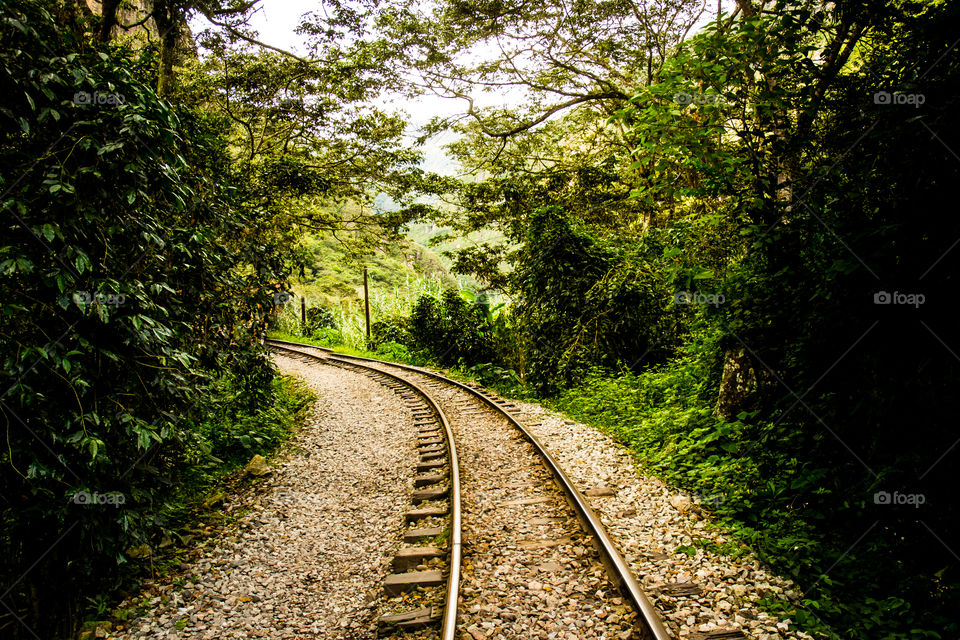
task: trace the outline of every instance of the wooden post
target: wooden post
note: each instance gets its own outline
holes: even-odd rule
[[[301,296],[301,331],[304,331],[306,328],[306,313],[305,298]]]
[[[368,274],[367,267],[364,265],[364,296],[365,310],[366,332],[366,338],[368,345],[371,339],[370,316],[369,304],[368,281]]]

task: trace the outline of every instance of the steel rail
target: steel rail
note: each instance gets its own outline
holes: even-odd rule
[[[427,392],[415,383],[393,374],[376,368],[356,363],[304,352],[285,345],[294,345],[302,347],[310,347],[326,351],[330,350],[312,345],[270,339],[266,342],[274,349],[312,358],[323,364],[331,363],[361,368],[380,374],[412,389],[425,400],[430,409],[438,416],[446,437],[450,472],[451,531],[449,571],[441,631],[441,640],[455,640],[458,598],[462,559],[462,523],[459,466],[453,432],[445,413]]]
[[[333,354],[334,352],[333,348],[323,347],[305,343],[301,343],[271,338],[267,338],[266,343],[273,343],[281,345],[287,345],[297,347],[308,347]]]

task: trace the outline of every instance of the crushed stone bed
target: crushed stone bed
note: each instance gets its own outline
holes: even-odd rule
[[[527,640],[571,640],[575,638],[625,640],[634,637],[635,614],[609,581],[589,537],[584,534],[574,514],[535,451],[503,417],[460,390],[438,385],[420,374],[391,371],[428,389],[450,420],[460,460],[464,547],[457,636],[462,640],[506,639]]]
[[[280,356],[275,359],[285,373],[301,376],[321,395],[314,415],[281,456],[274,472],[247,497],[228,497],[223,509],[244,514],[178,575],[146,587],[120,606],[148,605],[149,612],[107,637],[120,639],[213,638],[332,638],[348,640],[377,638],[375,615],[400,603],[398,598],[384,598],[382,585],[403,536],[417,460],[413,414],[393,391],[359,373]],[[464,550],[457,640],[586,638],[629,640],[636,616],[607,579],[594,548],[531,446],[505,421],[480,402],[419,374],[405,372],[398,374],[428,388],[450,419],[459,451],[463,488]],[[630,452],[605,434],[532,403],[511,401],[510,411],[541,441],[588,499],[675,637],[701,640],[723,631],[740,631],[750,640],[810,640],[787,621],[760,610],[763,597],[796,603],[802,595],[796,585],[771,573],[749,551],[732,558],[700,547],[731,542],[720,528],[710,525],[696,500],[639,471]],[[436,628],[400,635],[411,640],[436,637]],[[408,599],[438,605],[432,592]]]
[[[722,544],[732,541],[719,527],[711,526],[696,500],[654,477],[644,475],[627,449],[599,430],[570,420],[535,403],[510,400],[509,409],[548,450],[587,499],[662,616],[671,636],[701,640],[724,631],[739,631],[749,640],[808,640],[812,637],[793,628],[793,623],[762,610],[759,601],[766,597],[796,604],[803,595],[793,581],[774,575],[745,548],[737,557],[725,556],[693,545],[694,541]],[[445,387],[435,381],[428,384],[441,399],[446,392],[462,399],[453,401],[465,417],[476,421],[487,410],[462,401],[463,392],[440,391]],[[480,633],[464,638],[503,637],[489,626]],[[593,637],[572,626],[569,637]],[[697,549],[693,557],[679,551],[680,547]],[[429,377],[403,373],[427,384]],[[563,638],[564,629],[555,629],[554,637]],[[498,614],[499,608],[491,605],[488,612]],[[594,553],[587,540],[582,544]]]
[[[721,628],[739,628],[747,638],[758,640],[795,640],[811,638],[807,634],[793,630],[790,619],[782,620],[757,608],[756,602],[765,596],[792,602],[800,601],[801,592],[792,581],[773,575],[749,551],[737,559],[698,548],[694,557],[678,551],[678,547],[691,545],[695,539],[727,544],[731,539],[715,527],[709,527],[696,500],[639,471],[630,452],[607,435],[592,427],[574,422],[537,404],[513,401],[531,433],[546,447],[582,492],[602,487],[614,490],[612,495],[587,498],[667,623],[683,638],[711,632]],[[674,583],[696,584],[703,592],[695,596],[658,595],[661,586]]]
[[[399,397],[366,376],[330,367],[317,366],[280,356],[275,359],[284,373],[300,375],[320,396],[314,415],[290,444],[271,477],[257,487],[247,513],[178,577],[172,576],[163,584],[147,586],[146,590],[121,605],[129,607],[146,598],[151,611],[109,637],[120,639],[321,638],[353,639],[377,637],[372,612],[403,534],[403,512],[409,507],[409,494],[416,462],[415,437],[411,416]]]

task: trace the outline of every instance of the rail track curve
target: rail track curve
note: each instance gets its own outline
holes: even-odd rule
[[[607,533],[605,528],[583,495],[546,448],[522,423],[495,399],[480,389],[428,369],[357,356],[335,353],[332,349],[301,343],[272,339],[268,339],[267,344],[276,350],[310,357],[321,363],[383,374],[412,388],[428,400],[442,420],[451,451],[451,463],[456,460],[453,432],[439,405],[428,392],[412,381],[383,369],[388,368],[421,375],[468,393],[502,416],[533,448],[563,492],[581,524],[594,543],[611,581],[632,606],[638,616],[638,635],[644,640],[671,640],[672,636],[668,633],[655,608],[644,592],[629,566]],[[448,583],[446,603],[441,631],[441,640],[451,640],[455,637],[457,614],[457,584],[451,579]],[[451,545],[451,577],[459,578],[461,553],[459,478],[456,479],[457,491],[453,490],[453,476],[451,475],[451,505],[456,495],[456,507],[450,511],[456,512],[457,524],[452,533],[456,538],[456,546]],[[458,556],[455,575],[453,559],[454,550]],[[451,474],[457,466],[451,464]]]

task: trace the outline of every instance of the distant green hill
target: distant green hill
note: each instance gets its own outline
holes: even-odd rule
[[[483,230],[471,233],[466,236],[448,235],[452,230],[448,227],[443,227],[430,223],[415,223],[408,225],[407,236],[414,242],[421,246],[430,248],[449,272],[453,260],[442,254],[446,252],[483,243],[497,244],[504,240],[504,236],[501,232],[492,230]],[[459,275],[455,277],[460,281],[463,287],[476,291],[482,290],[483,286],[472,277]]]
[[[363,261],[358,261],[351,257],[340,242],[332,237],[320,237],[310,235],[303,241],[312,258],[308,260],[304,276],[297,281],[293,288],[297,294],[306,296],[307,300],[326,306],[337,306],[343,301],[361,298],[363,291],[363,266],[368,267],[370,288],[374,290],[390,291],[407,286],[408,279],[420,277],[439,281],[446,287],[457,287],[457,279],[451,276],[444,262],[434,251],[404,238],[385,247]]]

